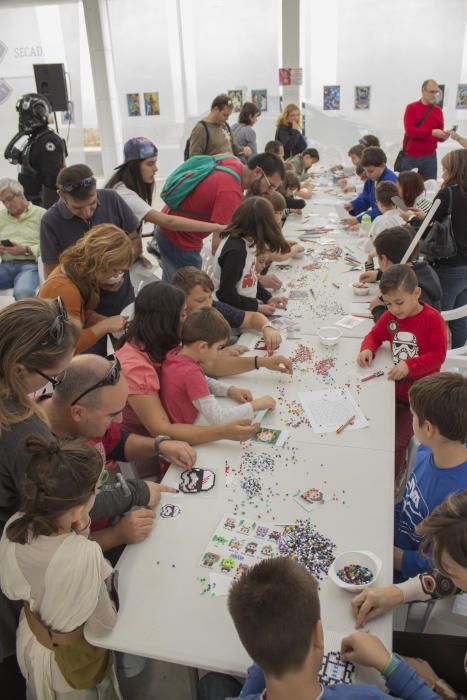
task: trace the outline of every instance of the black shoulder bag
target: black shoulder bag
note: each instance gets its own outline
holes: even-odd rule
[[[399,152],[394,163],[394,171],[401,172],[402,160],[405,154],[405,150],[410,139],[410,137],[408,137],[404,140],[402,148]],[[429,115],[433,109],[435,105],[431,105],[431,107],[427,110],[423,116],[415,125],[416,128],[420,127]]]
[[[457,254],[457,246],[453,231],[452,220],[452,207],[453,199],[452,190],[449,186],[448,190],[449,194],[449,208],[442,220],[433,222],[426,235],[422,240],[420,246],[420,252],[428,258],[432,260],[451,258]]]

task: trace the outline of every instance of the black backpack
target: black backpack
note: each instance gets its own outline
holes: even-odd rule
[[[190,140],[191,134],[186,143],[184,151],[184,161],[188,160],[190,156]],[[209,143],[209,131],[205,121],[202,120],[198,123],[202,124],[205,130],[206,136],[206,143],[205,150],[207,151]]]

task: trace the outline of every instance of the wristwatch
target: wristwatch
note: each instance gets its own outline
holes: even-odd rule
[[[165,435],[160,435],[155,438],[154,443],[155,453],[156,451],[156,456],[160,454],[160,446],[162,442],[172,440],[171,436]]]

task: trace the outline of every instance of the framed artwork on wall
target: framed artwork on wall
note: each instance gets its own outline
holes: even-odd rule
[[[267,93],[267,89],[256,89],[255,91],[253,88],[251,92],[252,96],[252,101],[261,112],[268,111]]]
[[[467,84],[458,84],[456,102],[456,109],[467,109]]]
[[[153,116],[160,115],[159,92],[144,92],[144,98],[145,112],[146,116]]]
[[[444,105],[445,89],[445,84],[438,84],[439,92],[437,101],[437,105],[442,109]]]
[[[370,108],[370,96],[371,86],[355,86],[354,109],[359,110],[365,110]]]
[[[292,84],[292,80],[291,69],[289,68],[279,68],[279,85],[284,86],[288,86]]]
[[[240,89],[236,89],[234,90],[228,90],[228,95],[232,102],[233,106],[233,112],[240,112],[241,108],[243,104],[243,91]]]
[[[340,101],[341,97],[339,85],[335,85],[331,86],[323,86],[323,110],[340,110]]]
[[[130,93],[126,94],[128,114],[129,117],[137,116],[141,116],[140,102],[140,98],[139,93]]]

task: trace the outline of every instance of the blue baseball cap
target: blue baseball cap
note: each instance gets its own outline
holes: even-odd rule
[[[138,160],[142,160],[156,156],[159,153],[157,147],[148,139],[144,137],[136,137],[127,141],[124,146],[124,162],[115,168],[115,170],[122,168],[127,162]]]

